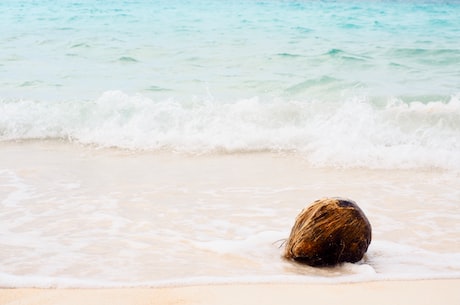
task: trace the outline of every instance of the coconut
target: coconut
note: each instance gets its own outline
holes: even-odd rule
[[[365,215],[355,202],[349,199],[339,198],[324,198],[314,202],[308,207],[301,211],[297,218],[286,243],[284,255],[286,258],[290,259],[313,266],[326,266],[335,265],[344,262],[349,262],[353,263],[361,260],[366,252],[371,241],[371,227],[370,223]]]

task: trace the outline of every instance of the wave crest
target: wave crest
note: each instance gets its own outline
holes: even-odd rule
[[[407,168],[430,167],[460,170],[460,94],[451,97],[448,101],[406,102],[400,99],[390,99],[381,105],[365,97],[355,97],[338,102],[308,101],[262,100],[257,97],[239,100],[229,103],[221,103],[211,99],[180,101],[169,99],[156,101],[140,95],[128,95],[119,91],[107,91],[94,101],[72,101],[50,102],[25,100],[0,102],[0,140],[40,139],[57,138],[106,147],[115,147],[138,150],[170,150],[186,152],[206,153],[220,151],[228,152],[261,151],[294,151],[303,154],[313,165],[324,166],[390,168]]]

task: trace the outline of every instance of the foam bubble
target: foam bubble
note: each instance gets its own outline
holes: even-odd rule
[[[25,100],[0,102],[0,110],[4,114],[0,119],[0,140],[57,138],[108,147],[148,150],[160,150],[167,149],[176,151],[206,153],[220,151],[230,152],[253,151],[294,151],[302,153],[313,165],[324,166],[388,168],[424,168],[460,169],[460,140],[460,95],[452,96],[448,101],[406,102],[400,99],[391,99],[383,104],[362,96],[355,96],[339,102],[284,100],[262,100],[256,97],[228,102],[219,102],[210,98],[179,101],[172,98],[157,101],[140,95],[128,95],[120,91],[107,91],[94,101],[72,101],[50,102]]]
[[[374,241],[372,247],[369,249],[367,261],[375,270],[379,274],[383,277],[399,279],[408,278],[418,278],[422,275],[429,277],[458,277],[460,268],[460,253],[436,253],[416,247],[390,241]]]
[[[12,207],[16,206],[22,200],[27,198],[31,198],[33,195],[33,187],[24,182],[14,171],[8,170],[0,170],[0,187],[3,189],[9,189],[11,190],[7,195],[1,202],[4,207]]]

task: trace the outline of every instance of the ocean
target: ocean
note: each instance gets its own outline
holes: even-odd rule
[[[340,282],[376,280],[444,278],[460,277],[460,18],[460,1],[372,1],[208,0],[56,1],[0,1],[0,202],[0,287],[130,287],[233,282]],[[358,263],[326,268],[305,267],[282,259],[283,245],[298,213],[317,198],[339,196],[355,199],[373,225],[373,239],[365,258]]]

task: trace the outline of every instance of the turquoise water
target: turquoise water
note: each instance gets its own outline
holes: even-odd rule
[[[129,94],[141,93],[154,98],[158,95],[185,99],[210,94],[220,100],[257,96],[308,99],[339,95],[345,90],[377,97],[406,96],[427,99],[434,96],[445,100],[459,91],[460,33],[460,2],[382,1],[200,1],[193,1],[5,1],[1,3],[3,32],[1,41],[2,87],[8,98],[26,98],[93,99],[106,90],[121,90]]]
[[[460,168],[460,68],[460,1],[454,1],[155,1],[2,1],[0,27],[0,140],[57,138],[98,145],[136,149],[188,151],[294,151],[303,153],[310,162],[319,166],[420,167]],[[336,149],[344,152],[340,158],[330,152]]]

